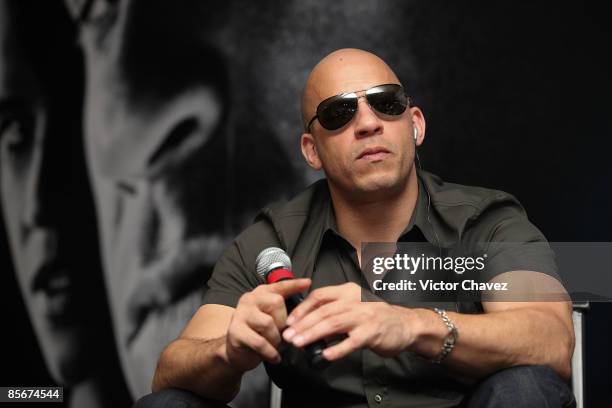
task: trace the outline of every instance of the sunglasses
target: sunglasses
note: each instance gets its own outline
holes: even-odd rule
[[[401,85],[397,84],[383,84],[364,90],[341,94],[333,96],[322,101],[317,107],[316,114],[309,122],[305,131],[310,132],[310,127],[315,120],[318,120],[321,126],[328,130],[336,130],[349,123],[356,113],[358,109],[358,99],[365,96],[367,102],[371,108],[382,114],[396,116],[403,114],[410,102]],[[364,96],[358,96],[357,93],[366,91]]]

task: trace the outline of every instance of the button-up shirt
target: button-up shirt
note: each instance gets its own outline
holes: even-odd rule
[[[320,180],[291,201],[264,210],[256,222],[237,237],[220,258],[204,291],[203,302],[235,307],[241,295],[265,282],[255,272],[255,260],[260,251],[271,246],[283,247],[291,257],[295,276],[312,278],[311,292],[316,288],[353,282],[367,289],[367,282],[360,268],[355,248],[339,233],[326,179]],[[281,349],[282,362],[277,365],[266,364],[266,368],[273,381],[283,389],[283,407],[456,407],[469,392],[475,381],[453,371],[444,365],[434,363],[406,351],[392,358],[381,357],[368,349],[358,350],[320,370],[310,368],[302,350],[283,345]],[[515,198],[504,192],[443,182],[431,173],[418,171],[418,198],[410,221],[397,241],[430,243],[433,247],[447,249],[466,242],[547,242],[541,232],[529,222],[523,209]],[[487,269],[489,275],[480,278],[486,280],[506,271],[519,270],[534,270],[556,276],[553,253],[548,246],[524,247],[513,245],[498,252]],[[469,313],[483,312],[478,303],[451,301],[446,299],[425,301],[412,299],[406,293],[405,306],[438,308]]]

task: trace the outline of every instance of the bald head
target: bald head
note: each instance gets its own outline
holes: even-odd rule
[[[388,83],[400,83],[396,75],[384,61],[373,53],[357,49],[348,48],[334,51],[323,58],[313,69],[307,79],[302,95],[302,117],[305,127],[316,112],[316,107],[323,100],[329,97],[346,92],[350,92],[369,88],[373,86]]]

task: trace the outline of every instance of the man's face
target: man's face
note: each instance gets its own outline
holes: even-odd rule
[[[48,44],[41,36],[38,48],[26,50],[9,3],[3,0],[0,4],[0,128],[0,189],[2,210],[14,266],[21,292],[50,373],[58,383],[68,385],[82,380],[91,361],[84,350],[95,334],[87,324],[87,319],[100,320],[95,312],[98,306],[87,303],[100,301],[95,294],[101,282],[93,277],[97,268],[95,231],[89,227],[93,214],[92,202],[88,198],[84,164],[81,154],[80,127],[80,94],[67,84],[79,82],[78,52],[69,44]],[[55,61],[45,52],[45,48],[56,50]],[[19,24],[32,15],[23,15]],[[54,83],[64,84],[58,88]]]
[[[200,303],[200,292],[214,263],[228,239],[227,217],[226,144],[220,121],[225,107],[226,68],[223,60],[200,31],[207,7],[200,2],[186,2],[175,5],[164,1],[135,0],[116,2],[94,1],[79,34],[86,58],[85,134],[88,163],[98,211],[104,265],[116,338],[122,364],[130,390],[135,397],[148,393],[158,356],[165,345],[177,336]]]
[[[373,195],[378,192],[393,191],[404,185],[414,164],[415,142],[413,135],[414,120],[419,121],[418,126],[423,127],[422,116],[418,108],[410,108],[397,116],[382,114],[371,107],[366,100],[364,91],[378,85],[399,82],[394,74],[384,65],[362,58],[348,56],[355,61],[348,61],[329,62],[317,68],[316,77],[310,85],[314,87],[307,104],[308,118],[315,116],[317,104],[331,96],[358,91],[357,96],[365,96],[358,99],[358,109],[351,121],[338,130],[328,130],[322,127],[318,120],[314,121],[310,128],[311,134],[320,163],[315,163],[315,168],[320,164],[332,185],[346,192]]]

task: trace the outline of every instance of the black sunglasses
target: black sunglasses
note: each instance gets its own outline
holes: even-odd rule
[[[365,97],[369,106],[381,114],[397,116],[403,114],[410,102],[401,85],[397,84],[383,84],[364,90],[351,92],[333,96],[322,101],[317,107],[316,114],[309,122],[306,128],[306,132],[310,132],[310,127],[317,118],[322,127],[328,130],[336,130],[347,124],[354,116],[358,109],[358,99],[362,97],[356,93],[365,91]]]

